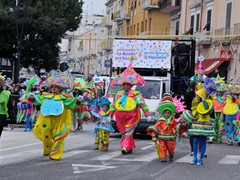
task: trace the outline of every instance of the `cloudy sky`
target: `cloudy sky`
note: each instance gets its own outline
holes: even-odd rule
[[[105,2],[106,4],[107,0],[82,0],[84,1],[83,10],[83,15],[84,15],[88,12],[89,15],[94,14],[100,14],[104,15],[105,13]]]

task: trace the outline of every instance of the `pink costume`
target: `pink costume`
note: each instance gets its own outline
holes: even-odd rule
[[[118,129],[122,135],[121,144],[122,153],[124,154],[131,153],[132,151],[136,146],[133,137],[135,128],[136,128],[141,118],[140,109],[141,108],[146,116],[149,116],[149,111],[148,113],[149,108],[145,103],[145,101],[143,97],[140,92],[136,91],[129,89],[131,90],[126,90],[118,91],[115,97],[115,100],[111,106],[110,110],[111,112],[110,116],[114,116]],[[134,71],[132,65],[130,64],[126,70],[120,75],[117,76],[111,83],[111,85],[116,85],[114,84],[122,85],[126,83],[133,85],[138,84],[144,85],[145,83],[144,79],[138,74]]]

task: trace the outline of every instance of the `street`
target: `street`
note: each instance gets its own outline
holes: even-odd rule
[[[49,179],[64,179],[68,180],[77,179],[89,179],[93,180],[110,179],[124,180],[141,179],[191,179],[239,179],[240,147],[236,145],[232,146],[227,146],[226,141],[222,144],[208,144],[207,149],[208,157],[204,158],[204,163],[202,166],[192,165],[189,164],[192,158],[189,154],[190,150],[188,139],[184,139],[181,143],[177,145],[174,162],[161,163],[157,158],[152,141],[148,138],[144,136],[136,136],[136,142],[137,148],[129,155],[122,155],[119,148],[120,134],[115,134],[111,136],[109,150],[108,152],[104,152],[93,150],[94,138],[88,131],[94,128],[95,124],[84,124],[84,132],[70,132],[65,142],[65,150],[63,157],[60,161],[53,161],[46,157],[42,156],[42,143],[35,138],[33,132],[24,132],[22,128],[17,128],[13,130],[8,130],[4,131],[1,140],[0,159],[1,157],[1,179],[13,180],[20,179],[28,180]]]

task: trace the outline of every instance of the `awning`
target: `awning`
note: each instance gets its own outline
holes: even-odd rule
[[[223,60],[219,58],[216,58],[212,59],[205,59],[202,64],[204,70],[204,74],[206,74],[206,75],[210,73],[219,67],[222,63],[226,61],[227,60]],[[199,64],[199,61],[196,65],[195,63],[195,69],[197,69]]]

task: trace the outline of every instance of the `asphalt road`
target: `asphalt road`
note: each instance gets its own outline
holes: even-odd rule
[[[110,180],[114,179],[119,180],[153,180],[157,179],[172,180],[179,179],[188,180],[202,180],[206,179],[217,180],[225,179],[235,180],[239,180],[240,174],[240,147],[236,145],[228,147],[226,141],[222,144],[208,144],[207,149],[208,158],[204,158],[204,164],[200,166],[189,164],[192,158],[189,154],[191,150],[187,139],[183,140],[182,143],[177,145],[174,162],[162,163],[157,159],[153,144],[150,139],[143,136],[136,136],[136,142],[137,148],[129,155],[122,155],[120,151],[120,138],[119,134],[112,135],[108,152],[104,152],[93,150],[94,146],[94,135],[90,135],[88,131],[94,128],[95,124],[86,124],[83,132],[71,132],[65,142],[65,149],[63,157],[60,161],[53,161],[46,157],[42,156],[42,144],[34,136],[32,132],[23,132],[22,128],[4,131],[0,141],[0,160],[1,164],[0,169],[0,179],[3,180],[55,180],[73,180],[77,179],[90,180]]]

